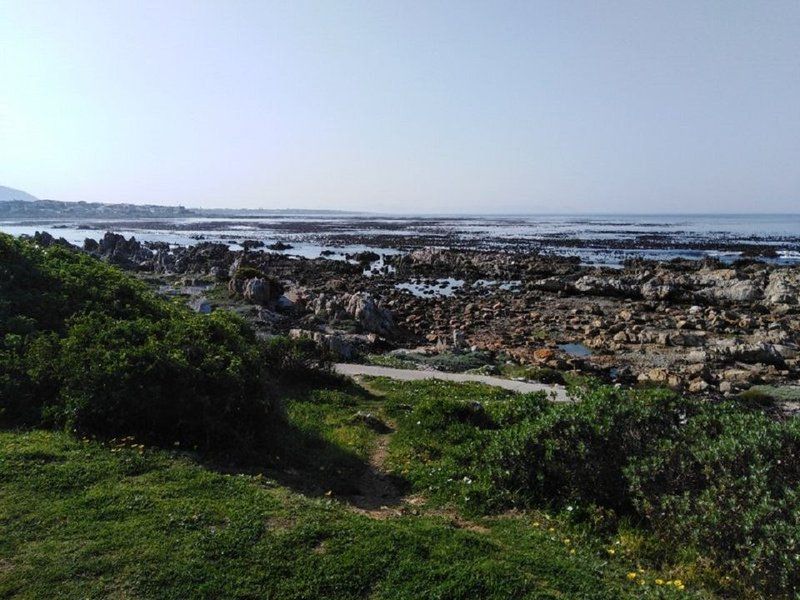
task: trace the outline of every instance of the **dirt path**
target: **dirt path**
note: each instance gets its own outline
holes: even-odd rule
[[[521,381],[492,376],[461,373],[452,373],[407,369],[401,369],[378,366],[344,363],[337,363],[333,366],[337,373],[352,377],[360,375],[379,376],[406,381],[412,381],[432,379],[459,382],[477,382],[510,390],[516,392],[525,393],[543,391],[555,401],[564,402],[569,400],[565,387],[561,385]]]

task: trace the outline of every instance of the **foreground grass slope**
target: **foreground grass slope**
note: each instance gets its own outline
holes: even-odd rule
[[[486,519],[472,527],[458,525],[448,515],[408,515],[382,520],[354,513],[334,500],[304,496],[260,474],[221,474],[176,451],[142,449],[125,441],[107,445],[50,432],[0,432],[0,597],[9,598],[440,598],[606,598],[678,596],[679,591],[655,584],[637,585],[625,575],[631,567],[603,555],[596,547],[564,542],[571,533],[560,525],[536,526],[530,516]]]

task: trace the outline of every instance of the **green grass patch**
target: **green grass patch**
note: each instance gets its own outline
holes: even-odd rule
[[[59,432],[0,432],[0,597],[15,598],[333,598],[575,598],[678,597],[677,590],[653,583],[655,575],[646,575],[647,585],[637,585],[626,578],[628,566],[611,558],[597,545],[572,542],[567,529],[520,517],[496,519],[469,525],[446,516],[424,515],[377,520],[354,513],[333,500],[304,497],[260,474],[220,474],[179,453],[77,440]],[[343,407],[334,401],[327,419]],[[303,409],[296,407],[300,422],[308,422]],[[316,403],[309,396],[298,403]]]

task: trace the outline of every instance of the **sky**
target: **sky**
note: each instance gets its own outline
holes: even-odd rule
[[[555,1],[551,2],[395,1],[160,1],[0,0],[0,184],[22,189],[41,198],[214,207],[347,209],[389,212],[536,213],[800,212],[800,1]]]

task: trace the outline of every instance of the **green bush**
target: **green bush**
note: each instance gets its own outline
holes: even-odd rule
[[[239,320],[221,312],[206,317],[186,314],[159,321],[145,320],[121,321],[94,314],[75,320],[62,342],[57,367],[60,379],[60,392],[44,409],[44,420],[77,432],[108,437],[132,435],[141,440],[208,447],[237,447],[257,442],[267,428],[270,409],[267,392],[268,378],[267,366],[253,333]]]
[[[41,248],[32,243],[15,239],[0,233],[0,338],[9,333],[25,335],[39,331],[55,331],[63,334],[68,319],[76,314],[98,312],[114,318],[127,319],[144,317],[157,319],[168,317],[170,305],[149,290],[146,285],[120,271],[86,255],[57,246]]]
[[[247,266],[241,266],[234,272],[233,278],[237,280],[245,280],[255,278],[266,278],[267,276],[264,272],[259,269],[253,267]]]
[[[318,383],[330,380],[334,377],[332,370],[332,357],[310,338],[291,339],[284,336],[273,336],[264,342],[265,361],[270,365],[275,377],[289,383]]]
[[[784,423],[777,422],[762,414],[744,412],[730,405],[710,408],[689,420],[680,437],[663,443],[650,455],[633,461],[626,471],[629,487],[638,510],[667,543],[688,543],[710,555],[717,563],[725,565],[738,575],[746,578],[771,594],[800,590],[800,437],[800,425],[794,420]]]
[[[486,401],[480,411],[471,400],[456,398],[422,398],[403,419],[405,424],[396,437],[398,460],[404,467],[412,483],[429,491],[439,501],[453,501],[473,512],[500,511],[510,508],[572,507],[574,514],[590,514],[593,509],[645,525],[665,548],[686,547],[767,596],[792,596],[800,591],[800,425],[796,420],[778,421],[768,415],[737,403],[714,404],[685,399],[671,392],[659,390],[624,391],[602,385],[586,392],[579,403],[554,404],[534,395]]]
[[[0,234],[0,420],[10,424],[57,426],[100,437],[132,435],[143,441],[186,444],[207,447],[239,447],[262,439],[273,413],[267,388],[279,369],[294,361],[293,344],[286,343],[288,358],[264,347],[241,319],[224,313],[201,316],[156,296],[145,285],[117,269],[74,251],[58,247],[41,247]]]
[[[486,467],[485,474],[494,489],[502,490],[510,504],[526,506],[542,503],[576,503],[595,504],[621,511],[630,510],[630,500],[623,470],[630,458],[646,454],[658,441],[676,436],[679,431],[682,417],[688,409],[687,403],[669,392],[630,396],[613,388],[601,387],[586,395],[580,403],[559,405],[539,413],[539,418],[523,421],[496,434],[487,445],[484,457]]]

